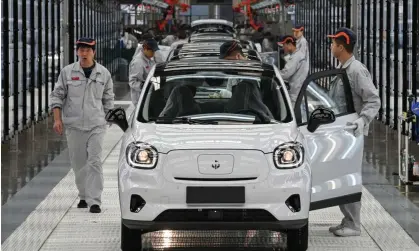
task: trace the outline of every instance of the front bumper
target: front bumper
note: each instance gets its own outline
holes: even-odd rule
[[[311,171],[309,165],[305,164],[295,169],[279,170],[273,166],[273,158],[267,154],[266,161],[266,166],[261,164],[257,171],[258,175],[256,179],[243,181],[201,181],[179,180],[169,176],[164,170],[168,167],[164,155],[162,155],[156,168],[151,170],[145,170],[135,169],[125,165],[125,159],[121,158],[119,172],[119,192],[121,212],[121,216],[129,227],[144,229],[159,229],[174,226],[184,229],[194,228],[194,224],[206,229],[231,228],[250,229],[270,229],[275,230],[302,227],[308,218],[311,192]],[[259,221],[257,216],[252,220],[241,222],[213,222],[206,220],[183,221],[165,217],[165,222],[155,222],[166,210],[180,210],[216,209],[261,210],[272,216],[272,219]],[[191,186],[241,186],[245,187],[245,203],[239,204],[186,204],[186,188]],[[293,212],[285,202],[293,195],[298,195],[300,202],[300,210]],[[145,205],[139,210],[131,210],[132,197],[138,195],[145,201]]]
[[[144,221],[130,220],[126,219],[122,219],[122,224],[124,224],[127,228],[140,230],[144,233],[162,230],[260,230],[281,231],[293,229],[298,229],[303,227],[308,223],[308,219],[290,220],[286,221],[266,222],[164,222]]]

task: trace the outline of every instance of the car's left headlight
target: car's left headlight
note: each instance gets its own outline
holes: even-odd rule
[[[134,142],[129,144],[126,150],[126,158],[129,165],[134,168],[143,169],[152,169],[156,166],[158,158],[158,153],[156,149],[152,146],[148,144],[141,142]]]
[[[297,142],[288,142],[280,145],[274,150],[273,154],[273,158],[275,166],[279,169],[287,169],[296,168],[302,165],[304,161],[304,149],[302,144]]]

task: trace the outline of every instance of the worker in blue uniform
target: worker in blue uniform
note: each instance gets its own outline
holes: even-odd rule
[[[113,82],[110,72],[103,66],[94,60],[96,40],[89,38],[81,38],[76,43],[77,53],[79,61],[64,67],[61,71],[53,90],[50,95],[50,101],[54,116],[53,130],[61,136],[66,126],[65,132],[69,151],[70,163],[75,175],[75,180],[80,200],[77,206],[79,208],[87,208],[90,204],[90,213],[101,213],[101,196],[103,189],[102,146],[106,131],[105,113],[114,108],[114,101]]]
[[[345,69],[350,83],[353,101],[355,110],[358,114],[359,118],[349,124],[356,125],[354,132],[355,137],[363,136],[368,136],[369,125],[378,113],[381,103],[378,91],[374,85],[370,73],[366,67],[354,57],[353,53],[357,38],[354,32],[347,28],[339,28],[334,35],[327,36],[332,38],[331,50],[332,54],[340,63],[339,68]],[[359,236],[361,232],[360,216],[361,212],[361,201],[348,204],[340,205],[340,209],[344,216],[342,222],[337,226],[332,227],[328,230],[337,236],[347,237],[345,236]],[[346,98],[341,79],[331,83],[329,95],[335,100],[337,104],[346,104]]]

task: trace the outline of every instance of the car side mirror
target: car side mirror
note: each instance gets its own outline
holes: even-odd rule
[[[308,121],[307,130],[310,132],[314,132],[321,125],[333,123],[336,120],[335,115],[333,111],[327,108],[317,108],[312,112]]]
[[[105,117],[105,120],[110,123],[115,124],[121,128],[124,132],[129,128],[125,110],[121,107],[118,107],[108,112]]]

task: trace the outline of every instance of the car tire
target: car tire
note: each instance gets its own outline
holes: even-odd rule
[[[305,225],[305,226],[299,229],[295,230],[288,230],[287,233],[287,250],[290,251],[306,251],[308,248],[308,224]]]
[[[142,249],[142,233],[140,230],[134,229],[130,229],[127,227],[121,222],[121,250],[124,251],[141,251]]]

